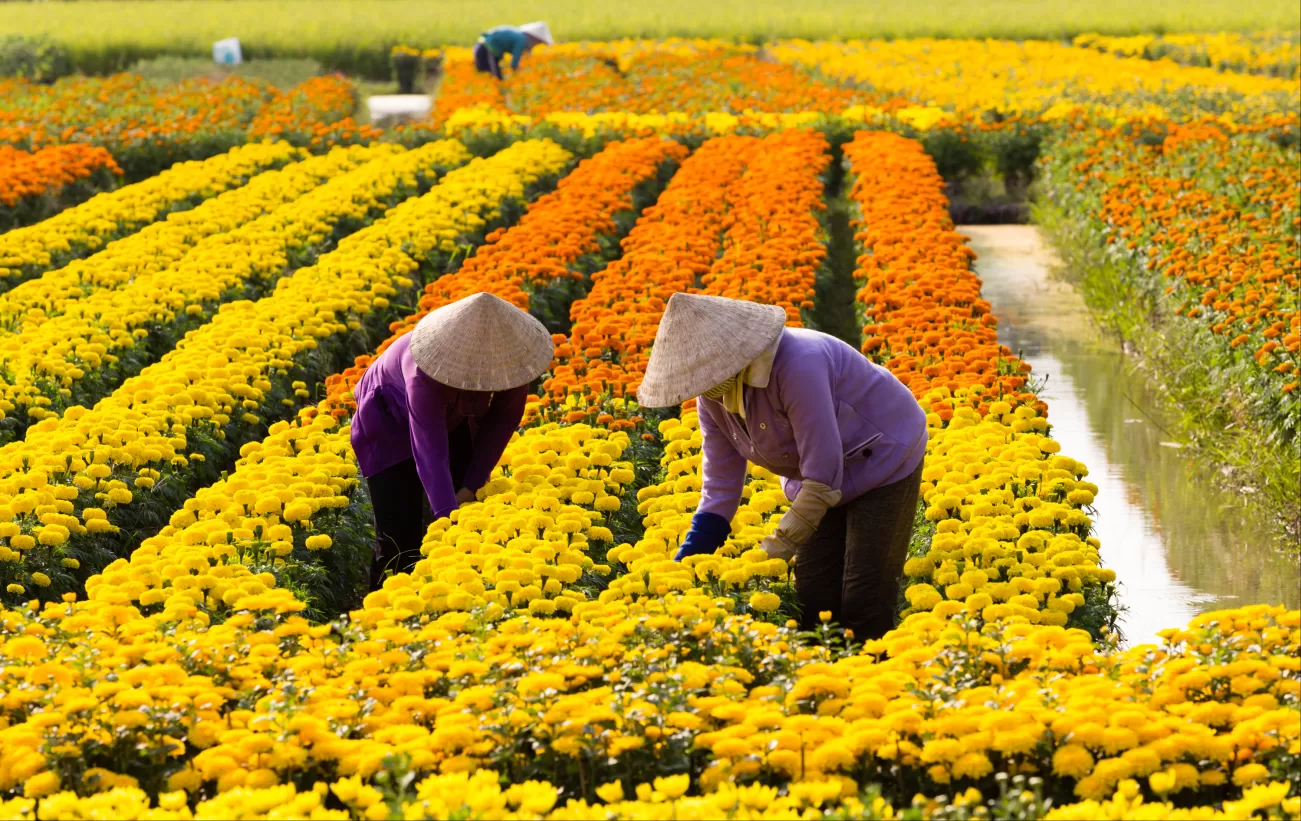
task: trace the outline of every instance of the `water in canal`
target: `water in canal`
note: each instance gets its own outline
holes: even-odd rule
[[[1052,275],[1057,260],[1034,226],[1005,225],[960,227],[979,256],[974,268],[983,280],[983,293],[999,320],[999,340],[1021,355],[1047,383],[1041,395],[1048,403],[1053,438],[1061,443],[1063,452],[1089,466],[1089,480],[1097,484],[1095,525],[1104,564],[1117,572],[1122,607],[1127,608],[1121,625],[1128,645],[1158,640],[1155,631],[1181,625],[1200,611],[1263,602],[1298,606],[1301,595],[1301,559],[1282,549],[1268,522],[1254,512],[1251,497],[1217,487],[1214,472],[1204,467],[1165,428],[1152,400],[1152,390],[1113,340],[1103,338],[1091,324],[1087,309],[1077,291]]]

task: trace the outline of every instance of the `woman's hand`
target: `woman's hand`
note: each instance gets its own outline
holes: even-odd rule
[[[455,498],[458,506],[463,505],[476,500],[476,492],[468,489],[462,488],[457,493]]]
[[[691,527],[673,560],[680,562],[689,556],[712,553],[725,542],[730,530],[730,523],[722,517],[715,514],[697,512],[693,518]]]
[[[766,536],[757,546],[766,552],[770,558],[780,558],[790,563],[795,557],[798,551],[798,547],[782,537],[780,533]]]
[[[776,531],[764,539],[758,546],[767,552],[770,558],[780,558],[789,562],[794,558],[799,548],[811,539],[828,510],[839,502],[841,493],[815,481],[805,480],[791,506],[779,521]]]

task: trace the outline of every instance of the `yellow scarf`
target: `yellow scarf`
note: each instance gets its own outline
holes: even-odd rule
[[[774,342],[739,373],[702,394],[706,398],[721,401],[726,412],[739,415],[745,422],[744,386],[766,388],[770,380],[772,365],[781,338],[780,334]]]

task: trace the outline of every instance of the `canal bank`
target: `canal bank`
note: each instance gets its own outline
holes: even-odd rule
[[[1018,225],[960,227],[979,257],[973,266],[983,281],[982,293],[999,320],[999,340],[1031,364],[1038,379],[1047,379],[1042,396],[1048,403],[1052,434],[1066,453],[1089,466],[1089,480],[1097,484],[1095,526],[1105,564],[1116,571],[1124,614],[1121,624],[1128,644],[1156,641],[1156,630],[1181,625],[1199,611],[1262,602],[1301,605],[1301,558],[1283,549],[1269,521],[1252,504],[1251,495],[1225,490],[1163,422],[1150,386],[1133,368],[1118,344],[1093,328],[1085,302],[1070,285],[1052,274],[1058,261],[1035,227]]]

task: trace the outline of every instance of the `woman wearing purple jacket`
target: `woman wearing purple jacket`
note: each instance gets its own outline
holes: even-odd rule
[[[378,589],[386,572],[410,572],[418,558],[427,524],[475,498],[476,491],[484,485],[522,419],[530,382],[551,365],[554,349],[550,334],[540,322],[507,301],[483,292],[435,310],[373,362],[354,389],[357,407],[351,426],[351,443],[371,495],[377,540],[371,586]]]
[[[792,506],[760,546],[771,556],[795,560],[795,580],[806,630],[818,625],[820,611],[828,611],[860,640],[881,636],[893,626],[898,587],[914,524],[927,438],[925,415],[908,389],[891,374],[842,341],[815,331],[785,328],[786,312],[780,307],[709,296],[676,293],[668,302],[637,399],[645,407],[670,407],[696,396],[703,444],[701,500],[676,558],[712,552],[724,543],[742,496],[748,460],[779,475]]]

